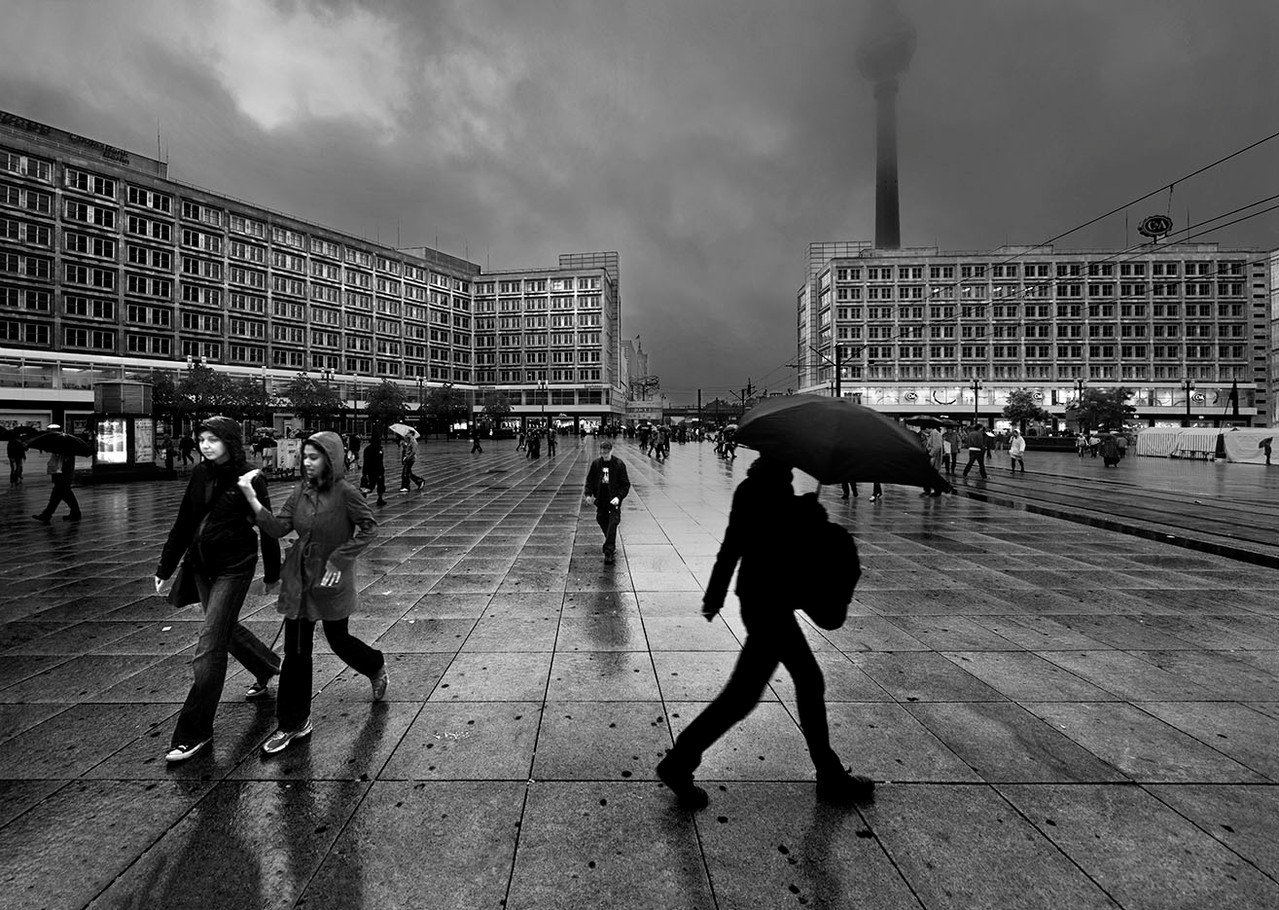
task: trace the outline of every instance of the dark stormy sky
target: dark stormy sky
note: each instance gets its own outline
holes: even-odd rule
[[[535,0],[374,3],[1,0],[0,107],[144,154],[155,154],[157,121],[172,177],[394,245],[432,245],[492,268],[553,265],[559,252],[616,249],[622,256],[625,337],[640,335],[668,397],[680,403],[747,383],[782,389],[793,382],[795,299],[809,240],[873,240],[874,107],[853,55],[863,27],[863,3],[852,0]],[[971,250],[1042,241],[1279,130],[1279,2],[1260,0],[900,0],[918,30],[917,50],[899,95],[902,245]],[[1279,192],[1279,139],[1130,209],[1128,232],[1122,214],[1057,242],[1059,247],[1124,247],[1144,214],[1170,212],[1179,228]],[[1203,238],[1273,249],[1279,219],[1273,212]]]

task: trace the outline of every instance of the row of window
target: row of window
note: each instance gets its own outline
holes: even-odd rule
[[[1085,366],[1021,365],[978,365],[964,366],[934,364],[926,367],[919,365],[885,365],[849,368],[846,379],[893,381],[927,379],[937,381],[970,380],[975,378],[1026,382],[1040,380],[1072,381],[1079,378],[1101,381],[1114,380],[1179,381],[1186,378],[1209,381],[1252,380],[1248,367],[1236,366],[1196,365],[1091,364]]]
[[[1137,344],[1117,344],[1028,345],[1008,344],[872,345],[853,350],[855,360],[877,361],[892,360],[972,360],[998,359],[1033,360],[1038,359],[1081,360],[1086,352],[1088,359],[1113,359],[1117,356],[1124,360],[1141,359],[1179,359],[1190,358],[1232,360],[1246,359],[1246,346],[1242,344],[1221,345]]]
[[[1197,281],[1177,282],[1146,283],[1058,284],[1051,288],[1046,285],[1021,289],[1016,286],[982,286],[967,285],[960,287],[957,295],[955,285],[925,287],[900,285],[839,287],[833,298],[838,302],[848,301],[979,300],[995,303],[1002,300],[1014,301],[1041,298],[1083,298],[1087,298],[1203,297],[1215,295],[1222,297],[1245,297],[1247,285],[1240,281],[1223,281],[1213,282]],[[830,302],[829,294],[825,291],[819,300],[819,307],[825,308]]]
[[[480,281],[475,284],[477,296],[500,294],[532,294],[566,292],[573,291],[576,283],[576,289],[580,291],[601,290],[601,278],[597,276],[583,276],[576,279],[569,277],[515,279],[496,281]]]
[[[994,319],[1051,319],[1054,315],[1058,319],[1134,319],[1193,318],[1245,318],[1246,304],[1208,303],[1108,304],[1058,304],[1053,305],[1002,305],[993,307],[938,305],[927,306],[891,305],[835,307],[834,314],[839,321],[888,320],[921,320],[925,319],[950,321],[957,318],[987,321]],[[823,313],[819,324],[829,325],[829,314]]]
[[[982,279],[1098,277],[1142,277],[1148,274],[1154,276],[1242,276],[1246,274],[1246,260],[1158,260],[1150,262],[1077,262],[1039,263],[961,264],[837,267],[834,271],[835,281],[865,281],[922,280],[926,270],[929,280],[960,279]],[[824,283],[830,280],[830,271],[822,274]]]

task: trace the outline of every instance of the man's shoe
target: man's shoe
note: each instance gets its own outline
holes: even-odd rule
[[[211,739],[207,739],[202,741],[194,743],[181,743],[174,745],[166,755],[166,762],[171,763],[176,763],[188,760],[196,755],[209,745]]]
[[[245,695],[245,700],[250,701],[260,700],[269,697],[270,693],[269,681],[257,681],[247,688]]]
[[[882,498],[882,494],[873,494],[868,501],[875,502]]]
[[[33,514],[31,517],[36,520],[46,524],[50,523],[50,516],[45,515],[41,514]]]
[[[376,505],[382,506],[386,504],[386,500],[384,499],[379,499],[376,501]]]
[[[283,751],[294,741],[309,737],[313,730],[309,717],[302,726],[294,730],[289,731],[278,729],[263,743],[262,750],[264,754],[273,754]]]
[[[670,752],[656,765],[656,772],[660,780],[675,793],[681,807],[693,811],[706,808],[710,802],[706,790],[694,784],[692,771],[679,767],[673,759]]]
[[[384,700],[389,682],[389,676],[384,665],[375,676],[371,677],[372,693],[372,701],[379,702]]]
[[[822,801],[845,806],[872,801],[874,792],[874,782],[870,778],[860,775],[853,775],[842,769],[838,773],[818,774],[816,789],[817,798]]]
[[[416,488],[419,492],[423,488],[424,484],[424,479],[415,481],[416,485]]]
[[[608,553],[604,553],[604,564],[614,564],[615,560],[614,554]]]
[[[406,487],[402,487],[398,492],[402,494],[410,492],[408,491],[410,490]]]

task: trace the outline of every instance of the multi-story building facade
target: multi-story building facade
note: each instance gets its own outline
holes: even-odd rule
[[[506,391],[517,416],[541,414],[548,396],[557,412],[596,422],[624,412],[617,343],[621,318],[618,253],[568,254],[554,268],[485,274],[479,265],[433,250],[399,251],[337,230],[169,179],[165,163],[9,114],[0,113],[0,422],[39,423],[91,411],[94,382],[148,378],[154,369],[182,370],[197,361],[222,371],[259,378],[273,391],[301,372],[318,373],[334,384],[356,413],[368,387],[386,379],[403,384],[410,395],[445,383],[466,391],[480,404],[487,389]]]
[[[1012,390],[1030,389],[1048,412],[1059,418],[1083,387],[1128,387],[1138,420],[1152,425],[1184,421],[1268,425],[1270,405],[1269,255],[1256,249],[1220,249],[1213,243],[1159,244],[1136,251],[1055,250],[1051,247],[1006,247],[986,252],[943,252],[933,248],[882,250],[860,243],[812,243],[808,250],[807,277],[797,294],[797,336],[801,391],[833,394],[836,362],[840,365],[840,394],[894,415],[927,414],[997,421]]]

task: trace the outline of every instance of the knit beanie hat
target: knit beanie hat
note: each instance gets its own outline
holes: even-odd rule
[[[215,435],[225,443],[242,442],[242,430],[239,423],[231,418],[223,416],[213,416],[200,423],[197,429],[197,433],[207,430]]]

